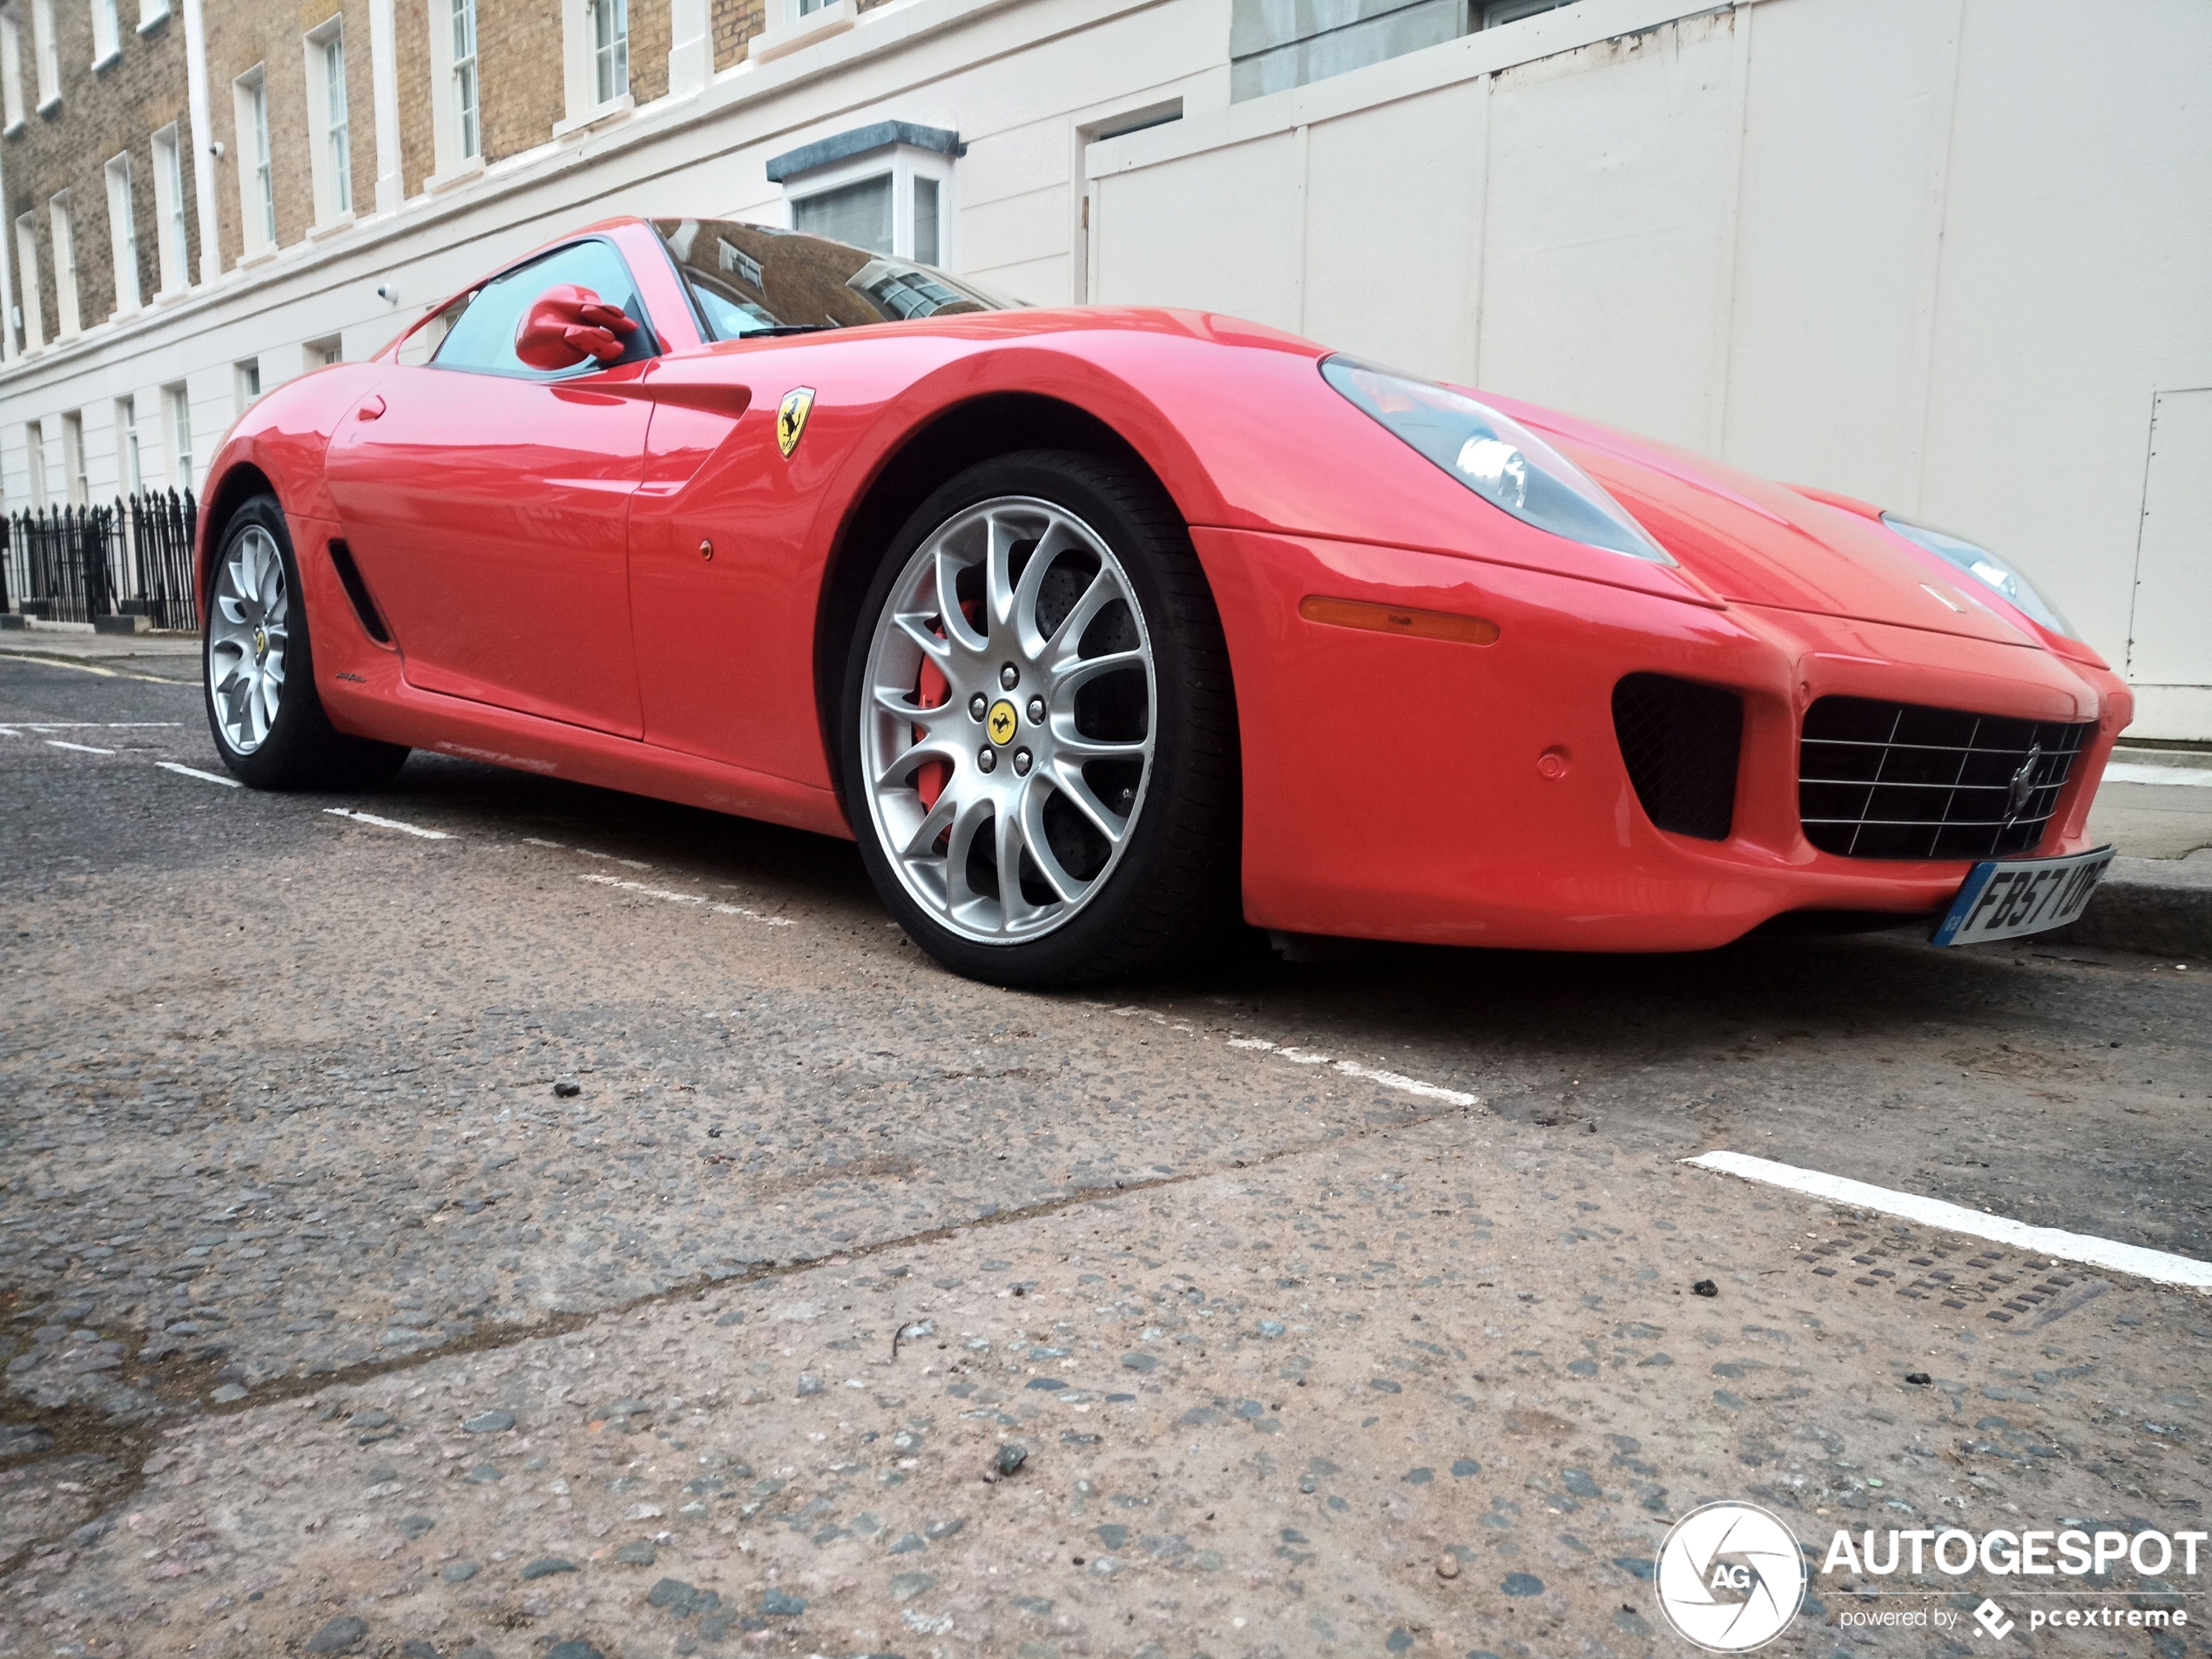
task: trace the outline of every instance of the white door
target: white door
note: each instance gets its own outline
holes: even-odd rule
[[[2182,740],[2212,740],[2212,388],[2155,394],[2126,672],[2140,696],[2135,735]]]

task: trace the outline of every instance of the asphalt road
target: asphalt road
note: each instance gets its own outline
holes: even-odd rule
[[[2094,1237],[2212,1260],[2212,1196],[2202,1172],[2212,1064],[2212,968],[2033,942],[1940,953],[1912,934],[1756,941],[1702,957],[1593,959],[1391,949],[1293,966],[1245,941],[1181,981],[1042,998],[949,979],[887,925],[847,846],[465,762],[419,755],[374,798],[264,797],[160,765],[219,773],[194,686],[0,661],[0,1653],[329,1651],[626,1656],[711,1650],[1156,1654],[1689,1652],[1656,1623],[1647,1565],[1668,1522],[1707,1497],[1767,1502],[1807,1541],[1897,1513],[1983,1527],[2101,1516],[2203,1527],[2212,1315],[2202,1298],[1684,1168],[1682,1158],[1722,1148]],[[1964,1649],[1967,1633],[1845,1630],[1842,1580],[1824,1579],[1781,1651]],[[1971,1608],[1988,1584],[1930,1581]],[[2194,1627],[2160,1654],[2211,1650]],[[1004,1444],[1028,1461],[987,1485]]]

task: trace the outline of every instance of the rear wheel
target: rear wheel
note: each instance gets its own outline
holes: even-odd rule
[[[253,787],[273,790],[369,787],[389,780],[407,758],[408,748],[343,734],[331,725],[314,690],[310,644],[292,544],[282,510],[273,496],[263,495],[241,505],[227,524],[211,588],[203,640],[204,689],[211,731],[227,770]]]
[[[1039,988],[1151,972],[1188,951],[1233,912],[1238,780],[1234,701],[1218,619],[1182,521],[1150,477],[1113,462],[1071,453],[1033,452],[984,462],[948,483],[918,510],[889,551],[865,603],[848,663],[842,724],[846,801],[871,878],[908,934],[954,971],[996,983]]]

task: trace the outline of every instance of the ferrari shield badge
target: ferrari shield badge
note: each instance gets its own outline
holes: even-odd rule
[[[815,395],[814,388],[802,387],[788,392],[779,403],[776,429],[777,438],[782,455],[787,459],[792,455],[803,435]]]
[[[989,708],[986,723],[988,734],[994,744],[1002,746],[1012,740],[1017,726],[1016,711],[1009,700],[1001,699]]]

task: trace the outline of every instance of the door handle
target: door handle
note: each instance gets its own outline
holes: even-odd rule
[[[373,421],[381,417],[386,409],[385,401],[379,395],[373,395],[361,404],[358,410],[358,419],[364,421]]]

